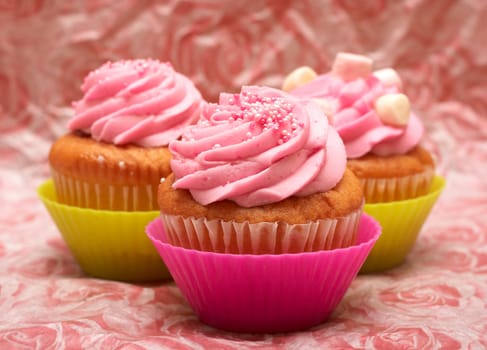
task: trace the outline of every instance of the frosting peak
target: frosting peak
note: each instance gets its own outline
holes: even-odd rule
[[[75,115],[68,124],[69,130],[81,130],[90,134],[94,139],[120,145],[131,143],[147,147],[164,146],[181,135],[182,130],[186,125],[194,123],[198,119],[203,101],[200,93],[189,79],[180,73],[175,72],[171,64],[149,59],[139,59],[108,62],[90,73],[84,80],[81,89],[84,94],[82,99],[74,103]]]
[[[402,92],[402,82],[396,71],[391,68],[372,71],[372,60],[360,55],[338,53],[330,73],[319,75],[311,81],[304,81],[289,93],[296,97],[305,100],[314,99],[319,101],[323,111],[329,118],[343,140],[345,145],[348,158],[358,158],[370,152],[382,156],[406,153],[419,143],[424,131],[423,125],[415,114],[410,110],[409,99]]]
[[[181,139],[171,142],[169,147],[174,156],[171,165],[176,178],[174,187],[188,189],[195,200],[204,205],[226,199],[231,200],[244,207],[257,206],[277,202],[294,195],[303,196],[332,189],[342,177],[345,170],[346,159],[344,146],[337,134],[322,116],[319,106],[313,102],[302,102],[279,90],[265,87],[245,86],[239,94],[228,94],[222,93],[218,104],[208,104],[202,113],[202,117],[197,124],[186,128]]]

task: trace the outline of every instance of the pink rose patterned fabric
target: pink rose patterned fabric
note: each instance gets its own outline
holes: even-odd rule
[[[100,0],[84,2],[0,1],[0,208],[0,349],[298,349],[487,349],[487,179],[487,48],[483,43],[487,34],[487,3],[482,0],[437,1],[417,0],[395,1],[376,0],[280,1],[257,2],[221,0],[145,2]],[[319,72],[327,72],[336,53],[343,51],[370,55],[379,67],[395,67],[403,80],[405,91],[426,127],[424,145],[435,154],[439,173],[447,177],[447,186],[426,223],[411,254],[402,266],[384,273],[358,276],[328,322],[306,331],[287,334],[263,335],[225,333],[200,323],[173,283],[139,285],[93,279],[82,273],[36,194],[35,189],[48,175],[47,156],[52,140],[68,131],[66,126],[73,113],[71,102],[79,99],[82,79],[90,71],[109,60],[151,57],[173,63],[175,70],[191,77],[206,99],[215,102],[221,91],[238,92],[242,85],[280,86],[285,75],[300,65],[307,65]]]

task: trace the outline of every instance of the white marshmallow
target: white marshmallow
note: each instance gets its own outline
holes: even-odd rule
[[[360,78],[367,78],[371,74],[373,61],[372,59],[362,55],[341,52],[337,54],[333,63],[331,70],[332,73],[341,77],[345,81],[349,81]]]
[[[303,66],[296,69],[286,76],[282,85],[282,90],[289,92],[290,91],[311,81],[316,78],[317,74],[313,69],[307,66]]]
[[[378,98],[375,102],[374,106],[376,112],[378,116],[384,124],[401,127],[407,125],[410,115],[410,103],[408,97],[405,95],[400,93],[398,94],[390,94],[384,95]]]
[[[391,87],[395,86],[400,90],[402,90],[402,81],[396,70],[392,68],[385,68],[383,69],[377,70],[372,73],[375,77],[379,79],[386,87]]]

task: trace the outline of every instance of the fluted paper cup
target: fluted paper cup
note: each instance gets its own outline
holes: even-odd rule
[[[88,275],[99,278],[131,282],[150,282],[166,280],[171,278],[169,272],[152,244],[144,232],[146,225],[159,215],[159,211],[134,212],[99,210],[76,207],[58,203],[52,180],[48,180],[38,187],[38,195],[47,209],[69,248],[82,269]]]
[[[357,274],[364,261],[380,234],[380,225],[372,218],[363,214],[361,218],[357,244],[346,248],[291,254],[269,254],[263,255],[218,253],[182,248],[168,243],[162,221],[157,219],[149,224],[146,231],[165,262],[182,293],[200,319],[207,324],[221,329],[238,332],[283,332],[301,330],[314,326],[326,320],[341,300],[350,284]]]
[[[431,187],[428,194],[412,199],[381,203],[365,204],[364,211],[376,219],[382,225],[382,234],[369,255],[360,272],[363,273],[380,272],[398,266],[403,262],[413,246],[425,221],[438,198],[445,185],[445,179],[437,175],[433,180]]]
[[[428,194],[429,189],[434,178],[434,169],[431,167],[420,173],[410,176],[387,178],[359,178],[362,186],[366,203],[378,203],[404,200],[417,197]]]
[[[306,252],[346,247],[353,245],[356,241],[358,226],[363,209],[361,208],[346,216],[333,219],[320,220],[303,224],[290,224],[282,222],[265,222],[257,223],[226,221],[217,219],[211,220],[200,218],[161,214],[169,243],[186,248],[213,252],[237,254],[273,254]]]
[[[76,207],[106,210],[125,211],[153,211],[158,210],[157,199],[157,190],[159,183],[151,184],[125,185],[127,184],[103,184],[84,181],[66,176],[52,169],[51,170],[52,177],[58,202],[64,204]]]

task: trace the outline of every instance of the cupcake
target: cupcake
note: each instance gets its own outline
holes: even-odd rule
[[[264,87],[246,86],[237,94],[221,94],[218,104],[207,105],[198,124],[186,128],[181,139],[170,143],[172,173],[159,187],[158,197],[162,220],[156,219],[147,226],[146,232],[167,265],[178,287],[200,320],[211,326],[234,332],[283,332],[303,330],[326,321],[343,297],[380,234],[380,227],[374,219],[362,214],[363,196],[359,181],[346,166],[345,148],[337,133],[322,116],[319,105],[313,102],[301,102],[279,90]]]
[[[68,123],[69,132],[54,142],[49,153],[52,180],[39,188],[39,194],[49,210],[68,245],[85,272],[93,276],[128,281],[148,281],[170,277],[157,253],[144,233],[145,224],[158,215],[157,191],[160,181],[169,175],[171,154],[168,149],[169,142],[180,137],[184,127],[197,121],[204,102],[200,93],[188,78],[174,70],[170,64],[150,59],[138,59],[106,63],[92,72],[85,78],[81,88],[84,96],[74,104],[74,116]]]
[[[419,144],[424,131],[423,125],[415,113],[411,111],[409,99],[402,91],[402,85],[399,75],[391,68],[372,72],[372,60],[364,56],[339,52],[329,73],[318,76],[308,67],[302,67],[288,76],[282,87],[296,97],[318,101],[343,140],[345,145],[349,167],[360,179],[363,187],[366,203],[374,203],[408,199],[427,194],[434,176],[434,162],[430,153]]]
[[[263,254],[295,253],[347,247],[356,242],[358,224],[362,210],[363,196],[359,182],[350,170],[346,169],[346,158],[344,145],[335,130],[329,126],[318,105],[312,101],[302,103],[279,90],[263,87],[250,86],[242,88],[239,94],[221,94],[219,103],[206,105],[198,124],[186,128],[180,140],[172,141],[169,146],[172,155],[171,166],[173,173],[159,186],[158,199],[162,219],[169,243],[186,248],[222,253]]]
[[[395,69],[387,68],[373,71],[373,61],[368,57],[347,53],[338,53],[329,73],[318,75],[309,67],[300,67],[285,78],[282,88],[297,98],[305,100],[313,100],[319,103],[323,111],[344,142],[347,155],[347,165],[361,181],[366,204],[365,211],[369,212],[374,204],[381,207],[373,209],[375,214],[380,213],[383,232],[368,261],[372,260],[385,241],[393,248],[384,249],[384,256],[377,258],[377,269],[394,266],[402,262],[412,246],[426,217],[439,194],[442,187],[442,179],[435,179],[435,166],[432,156],[420,143],[424,130],[423,124],[411,108],[409,99],[403,92],[401,79]],[[404,205],[402,213],[398,211],[398,205]]]
[[[75,115],[67,124],[71,132],[60,138],[52,145],[49,156],[49,162],[59,202],[64,204],[95,209],[134,211],[157,210],[157,188],[159,181],[170,173],[170,153],[167,146],[170,141],[180,137],[183,127],[197,121],[203,101],[201,95],[192,82],[185,76],[174,71],[171,65],[154,60],[144,60],[140,59],[107,63],[89,74],[85,79],[81,88],[84,95],[82,99],[74,103]]]

